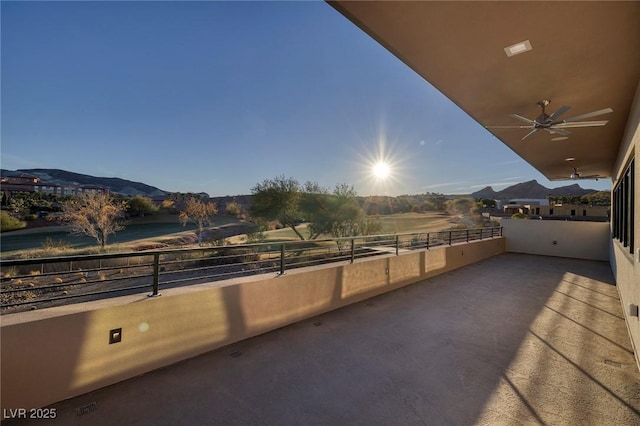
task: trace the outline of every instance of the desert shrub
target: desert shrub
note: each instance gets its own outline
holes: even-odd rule
[[[276,221],[271,221],[267,223],[266,227],[267,231],[271,231],[281,229],[284,227],[279,221],[275,220]]]
[[[456,224],[450,227],[450,230],[460,230],[469,229],[469,228],[466,224],[462,223],[458,223],[460,224]]]
[[[70,243],[60,240],[54,240],[50,237],[47,237],[43,243],[42,244],[42,248],[45,250],[70,249],[71,247]]]
[[[258,261],[261,257],[254,250],[246,248],[227,248],[218,250],[210,255],[209,257],[199,260],[199,264],[203,266],[215,266],[237,264],[241,264]]]
[[[522,213],[516,213],[511,216],[511,219],[528,219],[528,216],[526,214]]]
[[[255,243],[261,243],[265,242],[267,237],[266,236],[264,232],[260,229],[257,230],[253,232],[249,232],[246,234],[247,236],[246,240],[248,244]]]
[[[227,204],[225,208],[225,213],[228,215],[236,216],[237,217],[241,214],[242,210],[241,206],[236,202],[232,201],[228,203]]]
[[[13,266],[11,267],[3,268],[2,273],[2,277],[7,278],[12,278],[18,275],[18,271],[17,267]]]
[[[37,214],[29,214],[24,216],[24,220],[29,221],[34,221],[38,218]]]
[[[4,211],[0,211],[0,232],[10,231],[20,229],[26,227],[26,223],[14,217],[8,212]]]

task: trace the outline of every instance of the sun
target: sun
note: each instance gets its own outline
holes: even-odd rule
[[[391,169],[388,163],[387,163],[383,161],[379,161],[374,164],[372,168],[372,175],[378,179],[385,179],[389,177],[391,173]]]

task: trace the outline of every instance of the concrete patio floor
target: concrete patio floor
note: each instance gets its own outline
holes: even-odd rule
[[[505,254],[275,331],[88,394],[52,405],[58,417],[45,423],[51,425],[391,425],[550,424],[583,425],[640,425],[640,380],[609,265],[601,262],[515,254]],[[21,420],[9,424],[30,424]]]

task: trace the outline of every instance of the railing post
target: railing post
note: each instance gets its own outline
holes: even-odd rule
[[[353,238],[351,239],[350,258],[350,263],[354,263],[355,255],[355,239]]]
[[[155,297],[160,296],[159,289],[159,263],[160,253],[154,253],[153,266],[154,270],[153,277],[153,287],[152,294],[149,295],[149,297]]]
[[[449,246],[453,245],[452,244],[452,232],[454,231],[450,230],[449,231]]]
[[[395,252],[396,256],[399,255],[399,237],[400,236],[396,235],[395,240]]]
[[[491,238],[494,238],[494,228],[491,228]]]
[[[503,229],[504,228],[500,227],[500,237],[504,236],[503,235]]]
[[[280,253],[280,270],[279,275],[284,275],[285,271],[285,244],[281,244]]]
[[[483,228],[480,228],[480,240],[484,239],[483,238]]]
[[[469,230],[467,227],[466,232],[466,241],[468,244],[469,240]]]
[[[429,250],[430,238],[430,236],[428,232],[427,235],[427,240],[426,249]]]

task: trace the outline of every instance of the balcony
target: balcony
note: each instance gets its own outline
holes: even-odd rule
[[[93,311],[79,312],[77,307],[62,307],[22,314],[38,316],[28,323],[11,325],[13,314],[3,318],[3,390],[32,395],[58,392],[57,385],[78,396],[52,405],[57,417],[49,424],[351,424],[635,424],[640,422],[640,379],[611,270],[608,262],[503,252],[505,245],[519,251],[518,243],[502,237],[345,264],[296,270],[273,279],[170,289],[162,297],[144,300],[131,295],[120,299],[117,306],[102,305]],[[28,349],[17,359],[4,347],[15,339]],[[107,345],[108,330],[122,325],[122,343]],[[567,240],[554,230],[556,256],[561,254]],[[3,407],[20,407],[5,395]],[[20,373],[5,368],[5,364],[22,366]],[[601,230],[598,226],[593,238],[598,241]]]
[[[55,405],[58,425],[82,420],[94,424],[394,424],[469,424],[473,423],[628,424],[640,422],[640,382],[609,267],[602,262],[513,254],[503,254],[444,275],[223,348],[176,365]]]

